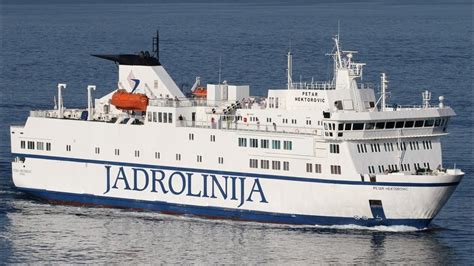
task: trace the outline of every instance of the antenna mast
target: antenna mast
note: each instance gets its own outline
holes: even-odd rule
[[[292,89],[292,59],[291,46],[289,51],[287,55],[288,59],[287,74],[287,88],[288,90]]]
[[[159,32],[157,29],[156,33],[156,37],[153,38],[152,49],[153,47],[153,54],[158,60],[159,62]]]

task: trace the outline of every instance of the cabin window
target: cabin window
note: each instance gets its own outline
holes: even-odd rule
[[[269,160],[261,160],[261,168],[264,169],[269,169]]]
[[[292,121],[292,124],[297,124],[297,120],[295,119],[290,120]]]
[[[25,149],[26,145],[26,142],[22,140],[20,143],[20,145],[21,149]]]
[[[336,154],[340,153],[339,144],[330,144],[330,153],[338,153]]]
[[[339,124],[338,125],[338,130],[341,131],[343,130],[344,126],[345,125],[341,123]]]
[[[395,128],[403,128],[404,126],[404,121],[397,121],[395,125]]]
[[[100,154],[100,148],[99,147],[95,147],[95,152],[96,154]]]
[[[172,113],[168,113],[168,123],[172,123],[173,119],[172,121],[172,116],[173,114]]]
[[[134,154],[136,158],[137,157],[140,157],[140,151],[139,150],[135,150]]]
[[[38,150],[44,150],[44,143],[42,142],[38,142],[36,143],[37,149]]]
[[[118,149],[114,149],[114,153],[117,157],[118,156],[120,155],[120,150]]]
[[[424,126],[427,127],[432,127],[434,124],[434,120],[426,120]]]
[[[71,145],[66,145],[66,151],[71,151]]]
[[[284,141],[283,144],[284,147],[282,147],[286,150],[292,150],[292,141]]]
[[[250,159],[249,164],[250,168],[258,168],[258,160],[256,159]]]
[[[223,164],[224,162],[224,158],[222,157],[218,157],[218,162],[219,164]]]
[[[284,161],[283,164],[283,170],[285,171],[289,171],[289,162],[288,161]]]
[[[353,130],[363,130],[364,126],[364,123],[354,123],[353,126]]]
[[[211,142],[215,142],[216,140],[216,139],[215,135],[210,135],[210,140]]]
[[[272,140],[272,149],[280,149],[281,147],[281,141],[277,140]]]
[[[250,138],[250,147],[254,148],[258,148],[258,139]]]
[[[322,171],[322,169],[321,164],[316,164],[314,165],[315,167],[315,173],[321,173]]]
[[[333,174],[340,175],[341,173],[341,166],[337,165],[331,165],[331,174]]]
[[[148,122],[151,122],[152,120],[152,112],[147,112],[148,116]]]
[[[155,152],[155,159],[160,159],[160,152]]]
[[[181,154],[176,154],[176,159],[177,161],[181,161]]]
[[[436,119],[435,122],[434,126],[436,127],[440,126],[441,120],[442,119]]]
[[[163,123],[167,123],[168,119],[168,113],[163,113]]]
[[[47,141],[46,146],[46,151],[50,151],[51,149],[51,143],[48,143]]]
[[[280,170],[281,166],[281,165],[280,161],[272,161],[272,169],[275,170]]]
[[[162,112],[158,112],[158,122],[161,123],[163,122],[163,116]]]
[[[198,163],[202,162],[202,156],[201,155],[197,155],[197,161]]]
[[[269,140],[265,139],[262,139],[261,142],[261,148],[265,148],[268,149],[269,147]]]
[[[35,149],[35,142],[33,141],[28,141],[27,144],[28,149]]]
[[[422,120],[417,120],[415,123],[415,127],[423,127],[424,121]]]
[[[350,123],[346,123],[345,126],[345,130],[351,130],[352,124]]]
[[[388,129],[393,129],[395,126],[395,122],[387,122],[385,128]]]
[[[375,123],[366,123],[366,125],[365,129],[367,130],[371,130],[375,128]]]
[[[247,145],[247,138],[245,138],[239,137],[238,140],[238,146],[241,147],[246,147]]]
[[[189,133],[189,140],[194,140],[194,134],[193,133]]]
[[[311,163],[307,163],[306,166],[306,172],[310,173],[314,170],[312,170],[313,166]]]

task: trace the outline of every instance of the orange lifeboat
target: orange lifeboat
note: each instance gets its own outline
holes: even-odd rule
[[[146,111],[148,104],[148,98],[145,94],[135,93],[130,93],[125,90],[122,89],[117,91],[112,95],[111,104],[115,106],[119,109],[127,110],[140,111]]]
[[[191,93],[196,97],[203,98],[207,97],[207,88],[205,87],[198,87]]]

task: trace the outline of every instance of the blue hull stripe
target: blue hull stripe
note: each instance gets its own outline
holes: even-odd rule
[[[378,226],[382,225],[386,226],[399,225],[410,226],[418,228],[426,228],[432,219],[392,219],[376,220],[372,218],[365,220],[361,219],[357,220],[351,217],[342,217],[320,216],[276,213],[238,209],[203,206],[198,206],[178,204],[159,201],[149,201],[128,199],[93,195],[89,194],[77,194],[34,189],[18,188],[19,190],[32,195],[49,201],[55,203],[90,206],[99,206],[147,210],[176,215],[184,214],[199,217],[248,221],[252,221],[268,223],[294,224],[303,225],[348,225],[350,224],[364,226]]]
[[[352,185],[381,186],[413,187],[438,187],[457,186],[460,182],[438,183],[418,183],[396,182],[366,182],[358,181],[336,180],[323,179],[302,177],[274,175],[251,173],[236,172],[205,169],[190,168],[169,166],[141,164],[135,163],[121,162],[87,159],[64,157],[51,156],[28,154],[12,154],[14,156],[39,159],[85,163],[105,165],[111,165],[131,167],[137,167],[163,170],[184,171],[231,176],[239,176],[278,180],[317,183]]]

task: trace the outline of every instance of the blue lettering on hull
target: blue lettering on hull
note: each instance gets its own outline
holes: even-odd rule
[[[259,178],[253,178],[225,176],[210,174],[174,171],[167,175],[163,170],[139,168],[133,167],[131,172],[122,166],[116,167],[105,165],[106,185],[104,195],[108,194],[112,190],[131,190],[143,192],[158,193],[167,194],[168,192],[177,196],[182,195],[190,197],[200,197],[214,199],[232,200],[237,202],[237,209],[246,203],[255,201],[262,203],[268,203],[261,184]],[[252,188],[247,192],[245,188],[248,181],[252,184]],[[198,186],[193,188],[193,183]]]

